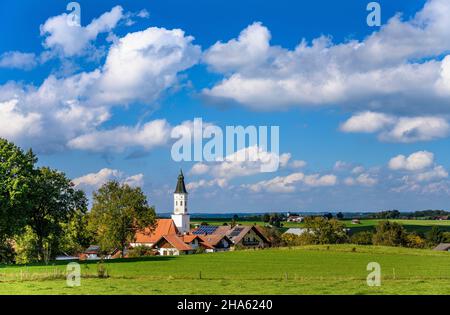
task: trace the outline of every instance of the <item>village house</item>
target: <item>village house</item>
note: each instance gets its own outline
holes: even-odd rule
[[[158,251],[158,254],[163,256],[170,255],[181,255],[192,254],[202,250],[207,253],[229,250],[233,245],[232,241],[227,238],[229,237],[218,235],[202,235],[188,234],[180,236],[172,234],[163,236],[153,244],[152,248]]]
[[[216,252],[227,251],[231,249],[233,245],[233,242],[225,235],[215,234],[211,234],[209,235],[198,235],[202,241],[201,245],[205,248],[205,252],[209,253],[212,252]]]
[[[229,226],[201,226],[193,230],[192,233],[198,235],[205,237],[209,235],[217,235],[222,237],[226,236],[232,243],[233,247],[235,246],[251,248],[262,248],[270,246],[270,242],[265,236],[260,229],[256,226],[245,226],[237,225],[233,227]]]
[[[293,234],[299,236],[306,232],[308,230],[305,228],[290,228],[285,232],[282,234]]]
[[[177,227],[172,219],[157,219],[156,224],[154,229],[147,228],[142,231],[137,231],[134,242],[129,245],[132,247],[141,246],[145,246],[152,247],[162,236],[167,235],[175,235],[179,234]]]
[[[170,235],[164,235],[159,238],[152,246],[152,248],[158,251],[159,255],[164,256],[173,255],[177,255],[190,254],[194,253],[196,248],[198,248],[198,240],[196,239],[186,243],[183,236],[179,236],[175,234]],[[195,244],[195,246],[192,245]]]
[[[79,257],[80,260],[98,260],[101,258],[100,253],[100,246],[96,245],[91,245],[83,252],[85,253],[81,253]]]
[[[450,243],[441,243],[437,245],[433,250],[440,251],[450,251]]]
[[[304,221],[304,217],[296,215],[289,215],[287,218],[287,222],[295,222],[299,223]]]

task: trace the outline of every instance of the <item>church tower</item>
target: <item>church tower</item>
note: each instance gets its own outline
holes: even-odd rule
[[[174,194],[174,211],[171,217],[175,224],[179,232],[182,234],[186,233],[190,231],[190,216],[188,213],[187,203],[188,199],[188,193],[187,193],[184,181],[184,175],[181,169],[178,179],[176,187]]]

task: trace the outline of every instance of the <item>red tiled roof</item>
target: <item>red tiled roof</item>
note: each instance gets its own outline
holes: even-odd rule
[[[219,234],[211,234],[209,235],[199,235],[203,242],[213,246],[217,245],[223,238],[228,238],[227,236]]]
[[[158,219],[155,228],[152,232],[148,227],[142,231],[137,232],[135,236],[136,243],[154,243],[159,240],[162,236],[167,235],[177,235],[178,231],[172,219]]]
[[[161,237],[154,243],[153,247],[159,243],[162,239],[164,239],[177,249],[181,251],[184,251],[193,250],[193,248],[185,243],[183,242],[182,238],[174,234],[170,235],[165,235]]]
[[[186,234],[188,235],[183,235],[182,238],[185,243],[190,243],[197,238],[201,238],[197,235],[191,234]]]
[[[258,226],[250,226],[239,225],[235,226],[226,233],[226,237],[227,236],[236,244],[240,242],[244,237],[246,235],[252,230],[266,243],[270,243],[269,241],[262,231]]]
[[[228,225],[226,226],[218,226],[216,230],[212,233],[208,235],[221,235],[225,236],[232,228],[232,227]]]
[[[252,228],[248,226],[235,226],[234,228],[227,233],[227,235],[235,244],[239,242]],[[237,232],[236,233],[236,234],[233,233]]]
[[[210,244],[206,242],[200,242],[200,245],[206,248],[213,249],[215,249],[213,248],[215,247]]]
[[[269,238],[264,229],[260,226],[257,225],[253,227],[257,230],[256,231],[260,233],[260,237],[262,237],[262,239],[264,242],[271,243],[272,240]]]

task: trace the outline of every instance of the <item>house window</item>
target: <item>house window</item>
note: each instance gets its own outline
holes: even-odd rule
[[[180,206],[184,205],[183,204],[183,201],[180,201]]]

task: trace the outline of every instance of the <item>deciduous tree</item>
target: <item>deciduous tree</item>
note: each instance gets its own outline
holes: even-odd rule
[[[433,226],[426,236],[430,244],[435,245],[441,243],[443,240],[444,239],[443,232],[438,226]]]
[[[351,243],[361,245],[371,245],[373,242],[373,233],[370,231],[362,231],[356,233],[351,236],[350,241]]]
[[[396,246],[405,246],[407,242],[406,238],[407,234],[403,226],[395,222],[383,221],[380,221],[376,227],[376,230],[373,237],[373,245]]]
[[[136,232],[146,227],[153,227],[155,224],[155,212],[154,208],[149,206],[146,197],[140,188],[133,188],[126,184],[120,184],[115,181],[110,181],[103,185],[98,191],[94,193],[94,201],[90,217],[90,227],[93,232],[98,243],[102,249],[108,251],[116,249],[121,249],[123,258],[127,245],[134,241]]]
[[[29,195],[34,164],[37,160],[35,156],[31,150],[26,153],[12,143],[4,139],[0,138],[0,242],[5,243],[10,238],[24,228],[26,224],[26,211],[30,204]]]
[[[32,179],[32,190],[28,195],[31,203],[27,217],[29,226],[36,236],[36,250],[39,262],[53,257],[57,252],[61,244],[62,237],[64,233],[63,224],[67,224],[79,210],[84,213],[87,211],[87,201],[84,192],[75,189],[70,179],[68,179],[64,173],[44,167],[36,170]]]
[[[315,244],[335,244],[342,243],[346,242],[348,238],[346,230],[344,224],[335,219],[329,219],[322,217],[309,217],[305,219],[304,229],[305,228],[307,232],[304,233],[306,238],[306,233],[309,233],[308,237],[312,239]]]

